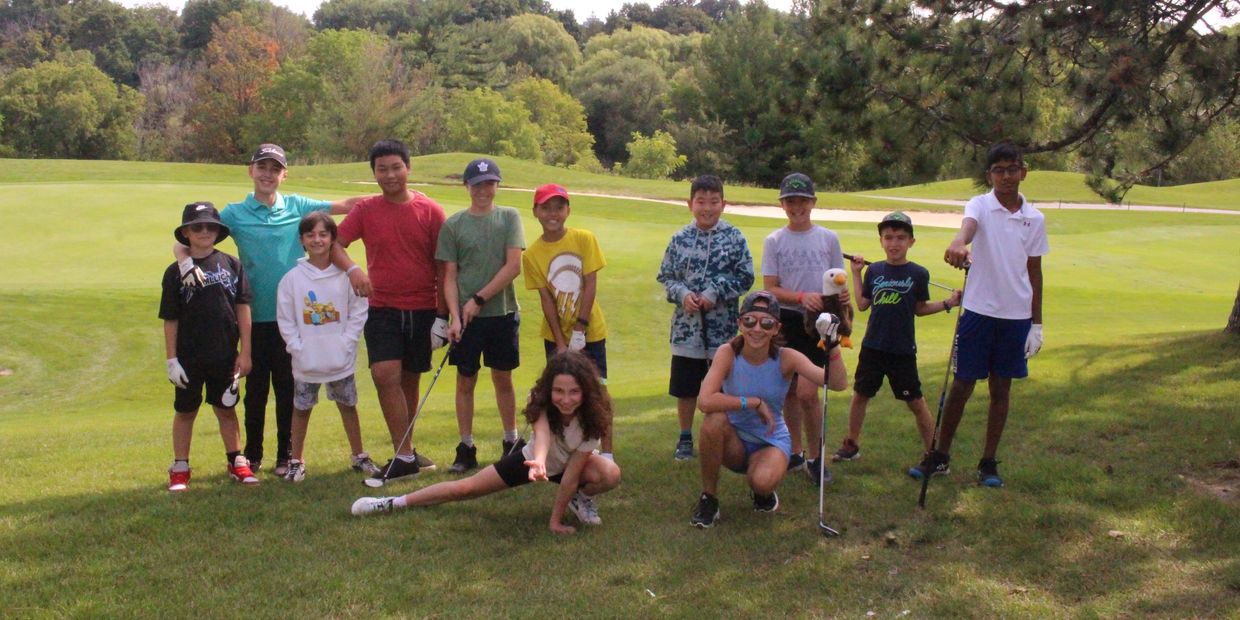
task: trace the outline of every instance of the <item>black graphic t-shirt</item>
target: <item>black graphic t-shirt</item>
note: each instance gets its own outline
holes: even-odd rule
[[[179,268],[175,263],[168,267],[163,277],[159,319],[178,321],[177,356],[183,365],[190,363],[199,364],[230,360],[236,355],[239,338],[239,328],[235,311],[235,304],[251,304],[252,294],[239,259],[217,250],[203,259],[194,259],[194,263],[204,273],[205,285],[201,287],[182,286]]]
[[[929,300],[928,284],[930,276],[925,268],[911,262],[896,266],[883,262],[875,262],[867,270],[863,278],[862,296],[870,300],[872,305],[862,346],[894,354],[909,355],[916,353],[915,327],[914,319],[917,302]]]

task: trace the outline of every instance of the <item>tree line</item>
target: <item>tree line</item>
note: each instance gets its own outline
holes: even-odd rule
[[[127,8],[108,0],[1,0],[0,5],[0,152],[1,156],[238,162],[256,142],[277,141],[302,163],[354,161],[378,138],[400,136],[419,154],[462,150],[517,157],[560,166],[649,177],[689,176],[709,172],[736,181],[772,186],[790,169],[804,170],[826,187],[852,190],[974,175],[981,151],[994,140],[1010,139],[1025,147],[1037,168],[1086,172],[1095,191],[1118,200],[1132,183],[1183,183],[1230,178],[1240,167],[1239,75],[1240,43],[1235,28],[1218,28],[1210,22],[1240,12],[1240,0],[1110,3],[1063,0],[918,2],[906,0],[825,0],[797,2],[790,13],[736,0],[665,0],[656,6],[633,2],[603,18],[578,19],[539,0],[327,0],[310,20],[263,0],[189,0],[180,14],[159,6]]]

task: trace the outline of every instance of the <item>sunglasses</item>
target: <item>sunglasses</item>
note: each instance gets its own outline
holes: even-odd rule
[[[209,231],[213,232],[219,229],[218,225],[213,223],[194,223],[187,226],[191,232],[198,232]]]
[[[751,328],[756,325],[760,325],[762,329],[769,330],[773,329],[778,323],[778,321],[772,317],[764,317],[760,318],[750,315],[745,315],[740,318],[740,321],[743,327],[747,328]]]

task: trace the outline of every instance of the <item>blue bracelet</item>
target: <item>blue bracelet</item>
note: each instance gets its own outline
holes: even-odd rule
[[[747,409],[747,400],[745,396],[740,396],[740,403],[741,401],[740,409],[743,411]]]

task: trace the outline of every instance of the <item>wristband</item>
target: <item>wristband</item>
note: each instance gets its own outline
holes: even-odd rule
[[[804,297],[805,293],[800,291],[797,295],[797,304],[803,306],[804,304]]]
[[[346,269],[346,274],[350,274],[354,271],[360,269],[360,267],[356,264],[355,264]]]
[[[478,294],[474,294],[471,299],[480,307],[484,305],[487,301],[482,296]]]
[[[744,396],[740,396],[740,404],[741,402],[740,409],[743,411],[748,409],[747,404],[747,398]]]

